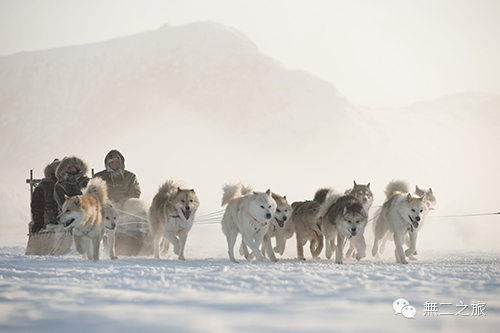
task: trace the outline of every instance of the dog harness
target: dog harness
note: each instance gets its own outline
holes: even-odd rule
[[[259,224],[263,226],[265,226],[269,223],[267,221],[264,223],[262,223],[252,216],[253,220],[257,222]]]

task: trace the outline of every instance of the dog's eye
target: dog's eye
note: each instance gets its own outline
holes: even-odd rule
[[[181,202],[185,203],[185,200],[183,199],[182,198]]]
[[[191,198],[190,202],[192,203],[193,201]]]
[[[412,212],[415,212],[415,209],[412,209]]]
[[[277,213],[281,213],[281,210],[277,209],[276,211]]]
[[[105,218],[108,220],[111,218],[107,217]]]
[[[421,209],[420,212],[423,212],[423,209]]]
[[[271,205],[269,205],[269,209],[271,209]]]
[[[71,210],[67,209],[66,212],[69,212]]]
[[[265,208],[263,205],[259,206],[263,209]]]

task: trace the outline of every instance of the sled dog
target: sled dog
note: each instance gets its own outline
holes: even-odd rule
[[[350,238],[357,251],[356,260],[361,260],[365,254],[366,248],[366,244],[364,236],[364,231],[367,221],[367,214],[362,204],[358,199],[351,195],[344,195],[339,197],[332,197],[321,206],[317,215],[318,219],[322,221],[322,225],[326,243],[325,252],[326,257],[330,260],[334,247],[336,252],[336,258],[335,262],[338,264],[343,264],[343,250],[346,239]],[[338,240],[335,249],[335,236]]]
[[[193,189],[181,189],[181,185],[172,180],[168,180],[159,187],[158,191],[153,200],[149,210],[149,227],[153,238],[154,250],[154,257],[160,259],[160,248],[163,244],[167,252],[171,242],[174,247],[174,253],[178,255],[179,260],[185,260],[184,252],[188,233],[192,227],[195,218],[195,214],[199,206],[199,201],[195,192]]]
[[[97,178],[92,178],[83,194],[71,197],[65,196],[65,201],[62,207],[62,212],[58,217],[58,222],[67,228],[73,228],[73,236],[78,253],[87,255],[87,257],[95,262],[99,260],[99,253],[100,243],[103,237],[105,230],[102,214],[102,208],[107,199],[107,186],[104,180]]]
[[[286,196],[283,197],[272,192],[272,196],[277,205],[276,211],[274,213],[269,225],[268,232],[264,235],[262,252],[265,257],[266,251],[271,261],[276,262],[278,261],[274,253],[279,253],[282,255],[281,249],[285,250],[284,249],[285,237],[285,225],[289,224],[287,221],[293,210],[292,209],[287,200]],[[276,237],[276,245],[273,249],[271,242],[271,238]]]
[[[103,220],[104,218],[105,233],[108,245],[109,251],[109,255],[111,259],[118,259],[115,253],[115,235],[117,227],[119,216],[118,212],[115,208],[110,200],[107,200],[105,204],[103,205],[102,210]]]
[[[413,255],[416,251],[416,242],[418,233],[421,228],[421,224],[428,208],[427,204],[426,195],[418,196],[408,192],[409,187],[407,182],[400,180],[389,182],[385,190],[386,200],[383,205],[381,211],[374,224],[374,243],[372,251],[373,256],[378,255],[379,244],[385,237],[387,233],[392,233],[396,248],[395,251],[396,262],[403,264],[408,264],[406,257]],[[403,245],[405,242],[405,236],[409,233],[409,248],[404,252]]]
[[[314,201],[301,201],[292,203],[293,214],[289,223],[293,224],[293,228],[295,231],[296,236],[297,256],[297,260],[306,260],[303,248],[309,240],[310,244],[310,251],[313,259],[317,259],[319,256],[323,248],[323,237],[321,224],[316,218],[317,211],[322,203],[312,200]]]
[[[353,196],[361,202],[365,211],[368,215],[374,199],[373,194],[370,188],[370,183],[366,184],[368,185],[357,184],[356,181],[353,181],[354,185],[353,188],[346,191],[345,194]],[[356,238],[349,238],[350,245],[348,250],[346,254],[346,258],[356,257],[356,254],[354,252],[355,247]],[[364,233],[365,228],[363,228],[362,233]]]
[[[224,185],[223,189],[222,206],[227,205],[221,223],[223,232],[227,238],[229,259],[234,263],[238,263],[234,256],[234,247],[238,233],[242,234],[242,240],[246,246],[242,246],[243,251],[247,246],[253,251],[250,253],[244,253],[248,262],[252,261],[254,257],[259,261],[263,262],[264,258],[259,248],[269,227],[269,224],[276,210],[276,203],[272,197],[270,189],[263,193],[252,191],[251,187],[239,183],[235,185]]]

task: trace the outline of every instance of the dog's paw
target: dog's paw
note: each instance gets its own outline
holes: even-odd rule
[[[117,256],[113,256],[109,259],[114,260],[118,259],[118,257]]]

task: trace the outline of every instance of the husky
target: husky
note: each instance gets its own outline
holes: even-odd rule
[[[293,213],[291,219],[288,223],[293,224],[293,229],[296,235],[297,257],[298,260],[306,260],[303,248],[308,241],[310,242],[310,249],[313,260],[318,258],[323,248],[323,236],[321,224],[316,218],[317,211],[321,205],[321,203],[315,200],[311,201],[307,200],[308,201],[299,201],[292,203]]]
[[[361,202],[355,197],[351,195],[345,195],[338,197],[333,196],[323,204],[322,204],[316,218],[322,221],[323,232],[325,236],[326,247],[325,252],[326,257],[330,260],[334,247],[336,252],[336,258],[335,262],[338,264],[343,264],[343,248],[347,238],[351,239],[357,250],[356,259],[359,261],[364,257],[366,249],[366,244],[364,236],[364,231],[367,221],[368,216]],[[335,249],[335,236],[338,240]]]
[[[65,196],[65,201],[62,207],[62,212],[57,219],[59,224],[61,224],[66,228],[72,228],[73,236],[78,253],[87,255],[87,258],[91,259],[95,262],[99,260],[99,253],[100,243],[103,237],[105,230],[105,225],[103,221],[102,208],[107,200],[107,186],[105,181],[99,178],[93,178],[89,183],[83,194],[71,197]]]
[[[374,199],[373,194],[370,188],[370,183],[366,184],[368,185],[357,184],[356,181],[353,181],[353,188],[346,191],[345,194],[353,196],[361,202],[366,213],[369,215],[369,211],[372,205]],[[346,258],[355,257],[354,249],[356,248],[355,243],[357,238],[349,238],[350,246],[346,254]],[[365,228],[363,228],[362,233],[364,233]]]
[[[234,247],[238,233],[242,234],[242,240],[246,246],[241,247],[245,250],[247,246],[253,251],[249,254],[243,253],[249,263],[255,257],[258,261],[263,262],[264,258],[259,248],[268,229],[270,221],[275,213],[277,205],[269,189],[265,192],[255,192],[248,186],[239,183],[235,185],[224,185],[223,189],[222,206],[227,205],[221,223],[223,232],[227,238],[229,259],[234,263],[238,263],[234,256]]]
[[[115,208],[110,200],[107,200],[105,204],[103,205],[102,210],[103,220],[104,218],[105,233],[108,245],[109,251],[109,255],[111,259],[118,259],[115,253],[115,235],[117,227],[119,216],[118,212]]]
[[[421,228],[421,224],[428,210],[426,195],[419,196],[409,192],[409,186],[407,182],[398,180],[389,183],[385,190],[386,200],[383,205],[381,211],[374,224],[374,243],[372,251],[372,256],[377,256],[379,248],[379,244],[385,237],[390,232],[393,236],[396,248],[395,251],[396,262],[403,264],[408,264],[406,257],[409,257],[416,252],[416,242],[418,233]],[[409,234],[409,247],[405,252],[403,249],[406,234]]]
[[[285,224],[288,224],[287,221],[290,215],[293,211],[287,200],[286,196],[283,197],[272,192],[272,196],[277,205],[277,207],[269,226],[268,231],[264,236],[263,240],[263,244],[262,251],[264,257],[267,252],[271,261],[276,262],[278,261],[274,253],[279,253],[282,255],[281,249],[284,248],[285,238]],[[276,237],[276,246],[273,248],[271,244],[271,238]]]
[[[185,260],[184,252],[188,233],[192,227],[195,218],[195,214],[199,206],[199,201],[195,192],[193,189],[181,189],[181,185],[172,180],[168,180],[159,187],[158,191],[153,200],[149,210],[149,226],[153,239],[154,253],[154,257],[160,259],[160,248],[164,244],[165,251],[168,251],[171,242],[174,247],[174,253],[178,256],[179,260]]]
[[[426,189],[421,189],[417,184],[415,191],[415,193],[417,196],[421,196],[425,194],[427,207],[427,212],[434,209],[436,202],[437,202],[433,192],[432,188]]]

